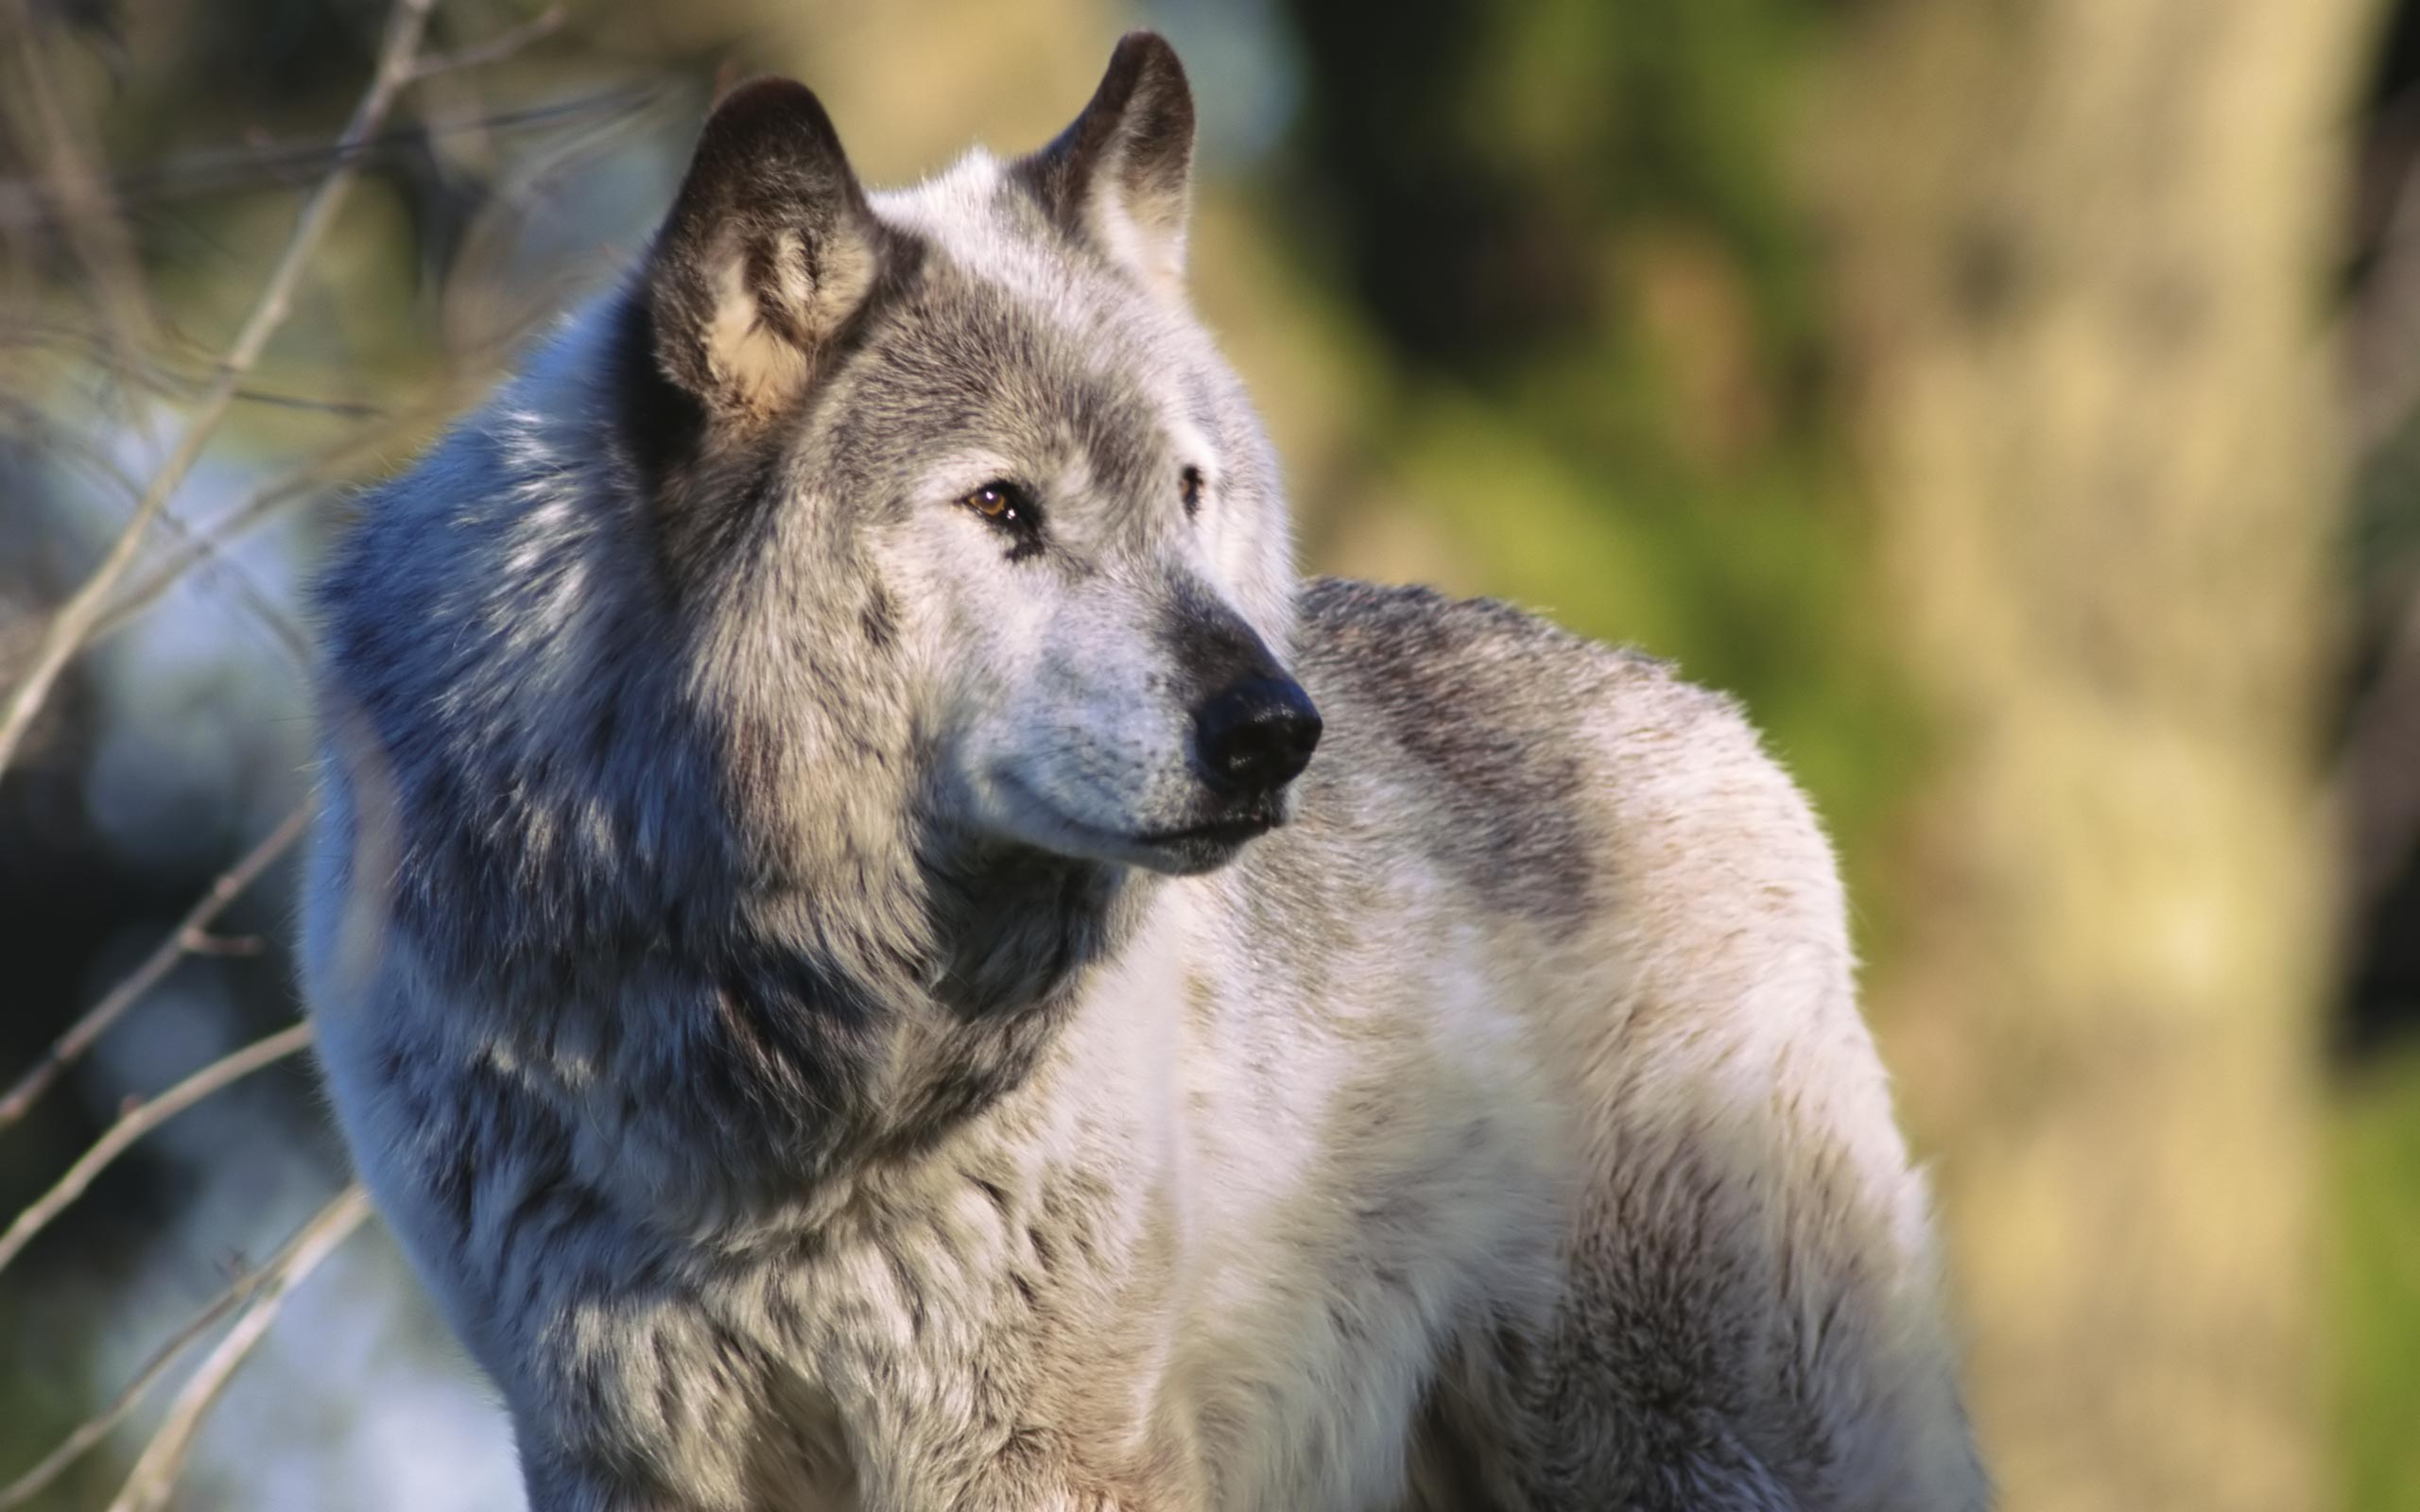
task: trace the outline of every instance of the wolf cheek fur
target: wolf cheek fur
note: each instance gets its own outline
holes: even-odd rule
[[[1804,805],[1726,703],[1506,609],[1292,576],[1277,471],[1249,404],[1182,299],[1192,101],[1165,43],[1134,36],[1067,133],[1014,163],[976,156],[916,190],[868,195],[813,95],[786,82],[748,85],[717,109],[651,255],[415,468],[375,495],[325,574],[324,801],[308,876],[303,958],[330,1088],[354,1156],[408,1253],[509,1407],[540,1512],[828,1508],[1965,1508],[1982,1503],[1935,1303],[1927,1220],[1854,1000],[1832,861]]]

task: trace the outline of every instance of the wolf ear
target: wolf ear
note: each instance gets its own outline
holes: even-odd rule
[[[869,295],[880,267],[880,231],[826,112],[812,92],[789,79],[767,78],[745,84],[722,99],[706,123],[671,211],[658,235],[645,271],[655,362],[666,378],[697,398],[711,417],[727,421],[769,415],[804,392],[833,340]]]
[[[1119,41],[1097,92],[1078,118],[1048,146],[1016,163],[1014,170],[1055,220],[1072,235],[1083,237],[1165,291],[1175,292],[1182,284],[1195,123],[1193,103],[1184,70],[1172,47],[1156,33],[1135,30]]]

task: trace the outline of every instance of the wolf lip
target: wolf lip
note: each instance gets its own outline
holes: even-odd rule
[[[1137,836],[1143,843],[1156,845],[1209,842],[1220,844],[1238,844],[1265,833],[1278,825],[1279,817],[1273,809],[1257,807],[1243,814],[1222,817],[1180,829],[1155,832]]]

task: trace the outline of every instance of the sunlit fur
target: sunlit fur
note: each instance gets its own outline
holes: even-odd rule
[[[1192,110],[1172,54],[1148,37],[1124,43],[1099,97],[1050,154],[1011,164],[977,155],[919,189],[863,197],[811,96],[768,85],[724,108],[656,252],[410,472],[372,497],[324,579],[323,804],[305,892],[305,978],[336,1110],[383,1211],[509,1409],[540,1512],[1075,1509],[1968,1509],[1983,1504],[1940,1317],[1924,1201],[1855,1003],[1836,868],[1806,805],[1726,700],[1501,606],[1292,576],[1277,469],[1253,412],[1178,287]],[[1257,657],[1301,679],[1327,732],[1270,833],[1228,844],[1153,841],[1217,810],[1190,752],[1193,710],[1220,676]],[[1042,524],[1026,538],[959,502],[994,477],[1028,489]]]

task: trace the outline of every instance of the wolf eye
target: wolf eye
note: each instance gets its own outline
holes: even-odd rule
[[[1180,476],[1180,491],[1184,507],[1189,518],[1199,513],[1203,488],[1203,479],[1201,471],[1195,466],[1187,465],[1182,469]]]
[[[1029,521],[1032,516],[1031,503],[1020,487],[1005,480],[994,480],[965,495],[959,502],[986,519],[1001,524],[1015,524]]]
[[[995,479],[960,497],[959,504],[1011,535],[1015,544],[1008,555],[1011,561],[1027,559],[1043,550],[1041,511],[1030,494],[1024,487],[1009,480]]]

